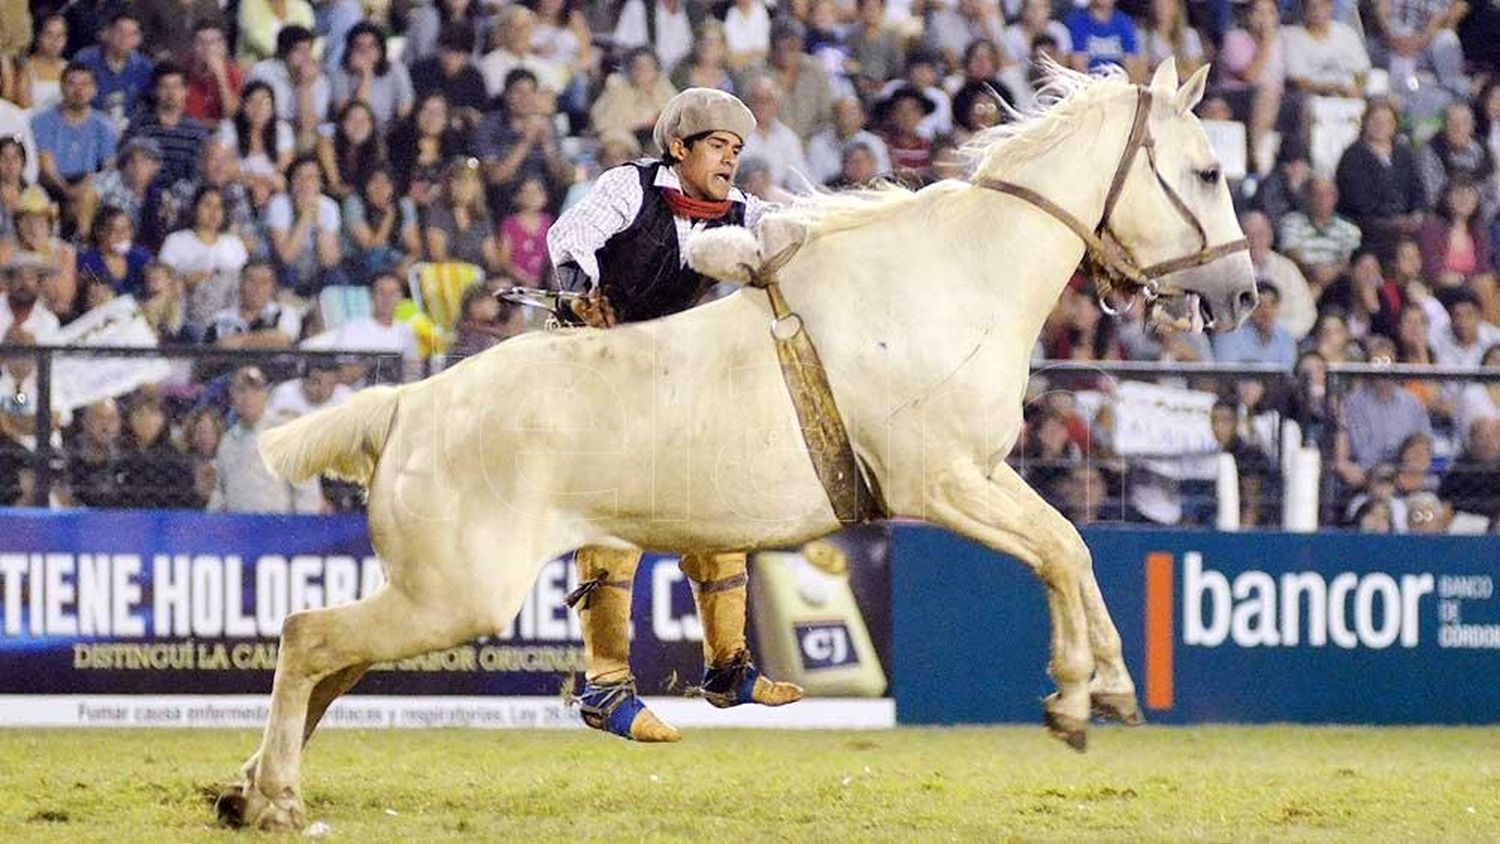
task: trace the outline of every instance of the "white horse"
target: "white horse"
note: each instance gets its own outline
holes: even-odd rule
[[[746,289],[709,304],[660,320],[602,330],[582,329],[522,335],[421,383],[366,389],[338,408],[314,414],[263,434],[262,455],[287,480],[328,472],[368,483],[370,539],[386,566],[387,585],[353,604],[293,613],[284,622],[271,709],[262,744],[218,805],[224,819],[270,829],[303,825],[300,774],[303,747],[327,707],[373,664],[457,645],[507,626],[545,563],[578,546],[597,544],[671,552],[790,547],[840,527],[806,452],[767,331],[770,307],[763,291]],[[1022,560],[1046,585],[1052,625],[1050,671],[1058,690],[1044,703],[1051,730],[1081,750],[1092,704],[1124,719],[1138,719],[1133,686],[1084,544],[1075,529],[1004,462],[1020,432],[1028,363],[1043,322],[1084,252],[1079,236],[1032,204],[970,182],[948,181],[918,191],[890,190],[810,199],[780,218],[804,232],[806,243],[780,274],[783,291],[816,342],[856,452],[873,473],[892,513],[926,519]],[[1088,225],[1098,222],[1132,125],[1138,89],[1119,80],[1056,72],[1052,108],[977,139],[977,173],[1032,187]],[[1163,190],[1173,188],[1214,244],[1241,237],[1225,184],[1192,109],[1203,93],[1203,71],[1179,88],[1170,62],[1152,80],[1148,131],[1159,143],[1154,159],[1134,157],[1110,225],[1118,240],[1146,264],[1190,253],[1199,238]],[[1166,277],[1172,290],[1200,295],[1220,328],[1236,325],[1255,301],[1249,257],[1236,254]]]

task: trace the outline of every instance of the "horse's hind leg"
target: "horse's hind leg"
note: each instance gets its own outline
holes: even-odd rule
[[[1089,682],[1095,666],[1091,643],[1091,629],[1082,587],[1091,565],[1089,553],[1073,525],[1036,493],[1007,465],[1000,462],[988,477],[976,464],[963,462],[950,467],[930,492],[930,516],[938,523],[998,551],[1014,556],[1032,568],[1046,586],[1051,622],[1051,651],[1049,671],[1059,690],[1045,701],[1046,721],[1051,733],[1078,751],[1084,751],[1090,706]]]
[[[226,792],[218,806],[221,819],[233,825],[243,824],[272,829],[301,827],[305,821],[300,792],[300,771],[303,743],[316,721],[312,697],[322,683],[318,706],[322,711],[345,688],[352,685],[367,664],[399,659],[452,646],[480,633],[482,625],[458,606],[428,605],[416,602],[389,586],[354,604],[294,613],[283,624],[270,713],[260,749],[251,760],[245,783]]]
[[[304,748],[329,707],[336,699],[351,690],[370,668],[371,663],[359,663],[342,669],[320,680],[314,687],[310,696],[307,714],[304,724],[303,742]]]
[[[310,695],[303,732],[303,744],[304,748],[330,705],[339,697],[348,692],[369,669],[370,664],[362,663],[342,669],[318,681],[314,686]],[[244,764],[242,771],[243,776],[247,781],[253,777],[259,758],[259,751]]]

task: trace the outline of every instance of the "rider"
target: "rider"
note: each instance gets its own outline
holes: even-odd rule
[[[665,106],[653,130],[662,158],[633,161],[602,172],[591,192],[557,220],[548,233],[549,250],[561,289],[588,294],[572,301],[572,317],[599,328],[665,316],[693,307],[714,283],[686,265],[685,243],[694,232],[731,224],[757,229],[767,204],[732,187],[738,156],[756,121],[747,107],[732,95],[714,89],[692,88],[679,93]],[[575,552],[581,587],[568,597],[580,614],[585,641],[586,683],[578,697],[586,724],[637,741],[677,741],[679,732],[655,717],[638,698],[629,666],[629,617],[632,583],[642,552],[590,546]],[[776,707],[802,698],[801,687],[763,677],[750,658],[744,632],[746,608],[746,553],[692,553],[684,555],[679,566],[691,582],[704,633],[705,673],[702,688],[705,699],[721,708],[752,702]]]

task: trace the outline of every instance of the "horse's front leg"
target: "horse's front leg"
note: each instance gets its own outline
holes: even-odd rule
[[[1083,589],[1085,576],[1092,580],[1090,554],[1073,525],[1036,493],[1007,464],[999,463],[989,475],[973,463],[962,461],[946,468],[929,492],[929,516],[933,521],[1002,553],[1012,555],[1033,569],[1046,587],[1051,626],[1051,653],[1048,669],[1059,690],[1045,701],[1046,721],[1051,733],[1078,751],[1086,750],[1086,733],[1091,706],[1089,682],[1095,667]]]
[[[1080,588],[1088,623],[1090,645],[1096,662],[1097,673],[1090,684],[1091,705],[1094,713],[1105,719],[1117,721],[1130,726],[1137,726],[1145,722],[1137,699],[1135,686],[1123,659],[1121,641],[1096,580],[1090,558],[1082,574]]]

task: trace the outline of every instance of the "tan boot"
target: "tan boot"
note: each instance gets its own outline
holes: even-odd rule
[[[629,626],[633,578],[641,557],[641,552],[590,546],[578,550],[575,555],[581,585],[568,596],[567,603],[579,612],[585,647],[586,685],[575,697],[584,721],[591,727],[642,742],[674,742],[680,739],[680,732],[657,718],[639,699],[629,667]]]
[[[679,565],[693,585],[694,596],[704,631],[705,676],[702,687],[704,696],[714,707],[725,708],[752,702],[770,706],[779,706],[799,700],[805,695],[800,687],[792,683],[772,681],[761,674],[750,658],[745,636],[746,607],[748,578],[746,553],[739,552],[719,554],[686,554]]]

